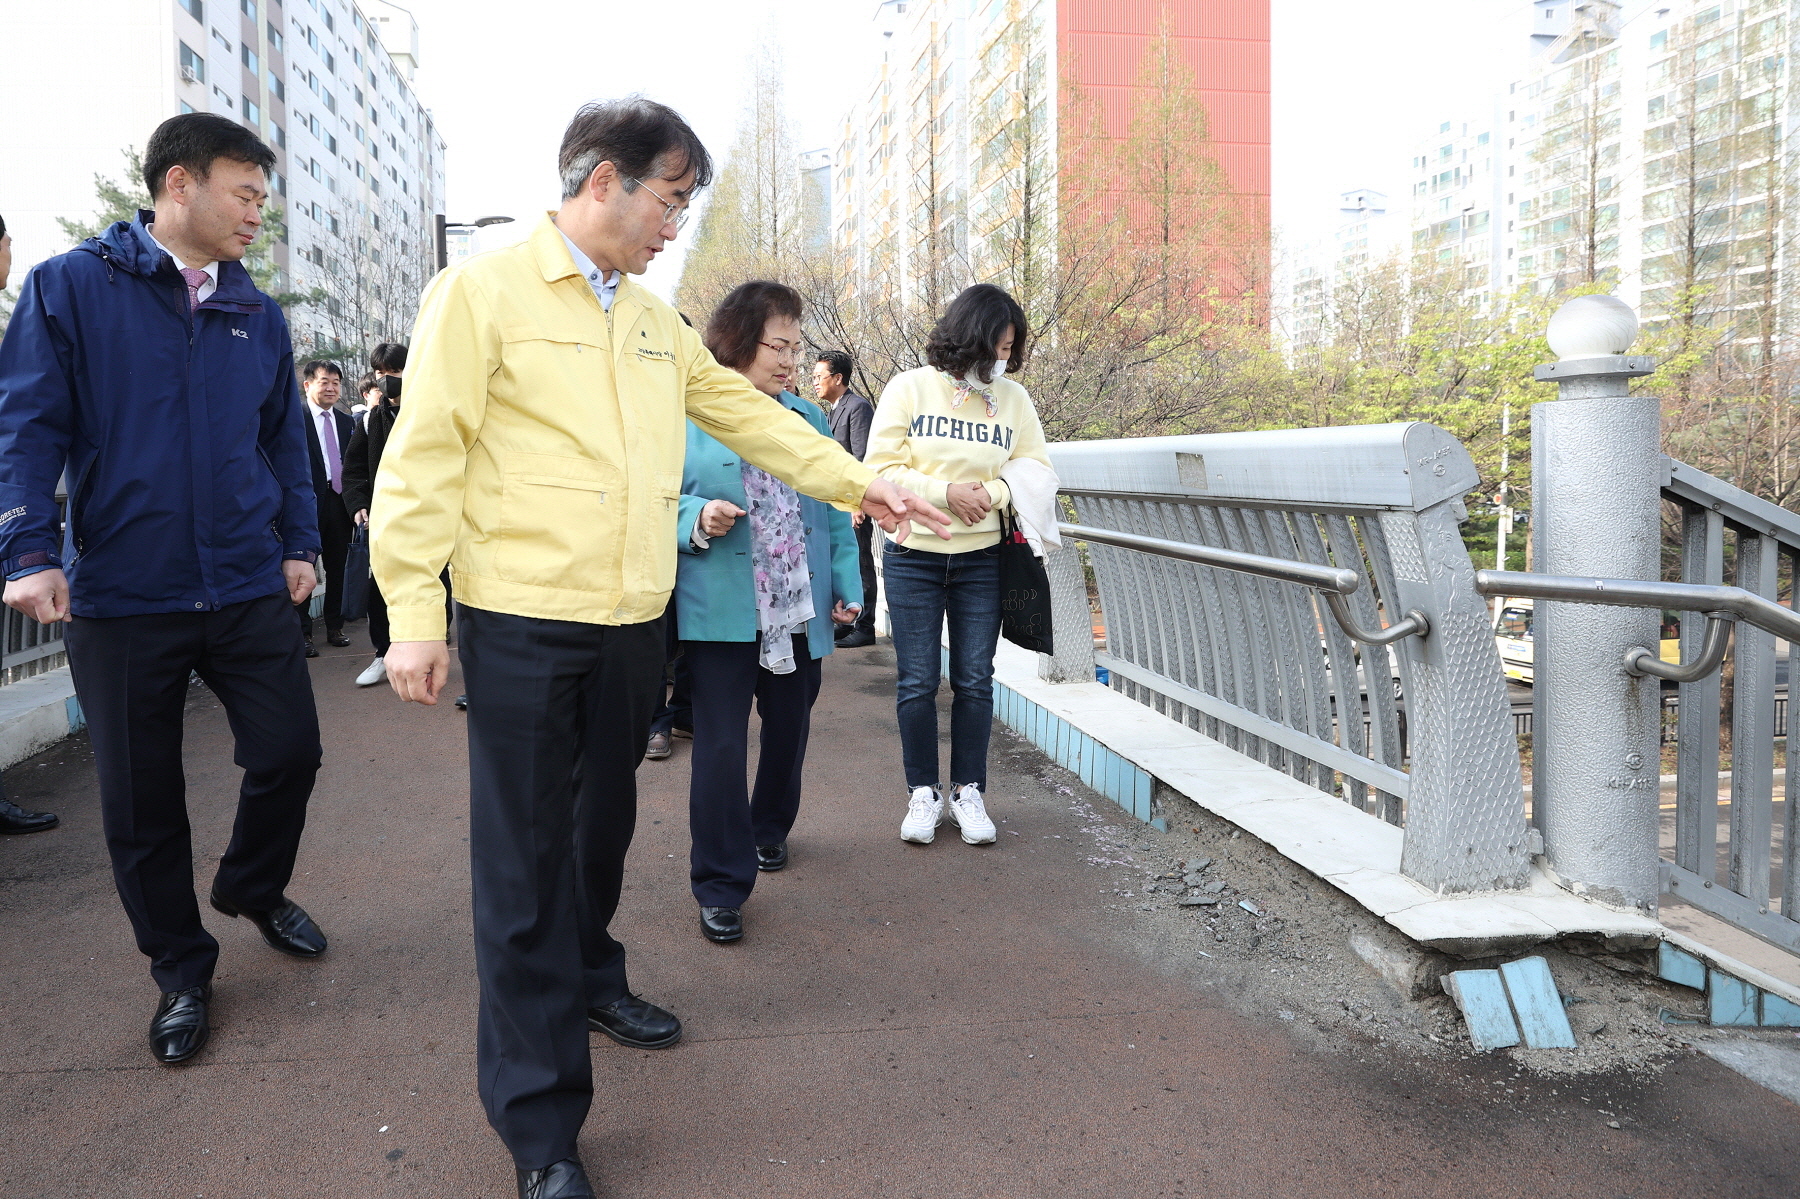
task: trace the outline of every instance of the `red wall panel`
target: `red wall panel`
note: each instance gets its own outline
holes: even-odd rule
[[[1269,0],[1057,0],[1058,76],[1068,84],[1063,156],[1066,171],[1080,171],[1085,152],[1080,140],[1097,114],[1102,138],[1128,137],[1134,111],[1145,98],[1139,80],[1145,54],[1158,36],[1171,35],[1177,59],[1192,73],[1194,88],[1207,113],[1208,139],[1205,150],[1223,169],[1234,213],[1250,216],[1251,226],[1232,235],[1250,237],[1250,244],[1231,247],[1227,256],[1242,259],[1244,251],[1261,262],[1248,268],[1252,277],[1266,273],[1269,252],[1266,219],[1270,189],[1270,110]],[[1099,186],[1106,194],[1099,219],[1124,219],[1129,228],[1139,206],[1136,196],[1120,190],[1120,179],[1067,179],[1077,188]]]

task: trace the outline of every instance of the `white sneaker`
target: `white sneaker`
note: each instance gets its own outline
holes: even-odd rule
[[[975,784],[966,784],[957,788],[948,799],[948,819],[960,828],[962,838],[966,843],[974,845],[995,843],[997,836],[996,826],[986,812],[981,792]]]
[[[372,686],[385,680],[387,676],[384,658],[376,657],[355,679],[356,685],[363,687]]]
[[[913,789],[910,794],[908,810],[901,827],[901,838],[906,841],[921,844],[929,844],[935,839],[935,830],[944,820],[944,800],[935,787],[922,786]]]

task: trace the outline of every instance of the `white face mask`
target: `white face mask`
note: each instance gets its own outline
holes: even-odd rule
[[[1008,359],[997,359],[992,373],[992,377],[997,379],[1006,373],[1008,363]]]

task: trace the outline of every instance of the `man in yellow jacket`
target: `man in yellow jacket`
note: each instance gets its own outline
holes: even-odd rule
[[[585,106],[566,130],[559,158],[565,201],[523,243],[442,272],[426,292],[412,343],[406,401],[378,471],[370,523],[373,567],[390,615],[389,678],[401,699],[434,705],[448,672],[441,568],[448,562],[459,607],[459,649],[468,699],[474,925],[480,992],[478,1062],[480,1094],[490,1120],[513,1154],[522,1199],[575,1199],[592,1195],[575,1143],[593,1096],[589,1027],[633,1048],[663,1048],[680,1038],[679,1020],[628,990],[623,946],[608,933],[636,815],[635,774],[661,684],[665,645],[661,619],[675,579],[675,531],[687,420],[807,495],[867,512],[890,530],[915,520],[947,536],[947,516],[874,473],[713,359],[675,311],[624,276],[641,273],[681,225],[689,199],[712,175],[707,150],[673,109],[635,98]]]

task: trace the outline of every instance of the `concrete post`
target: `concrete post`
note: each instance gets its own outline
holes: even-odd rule
[[[1658,645],[1659,612],[1538,600],[1534,616],[1533,821],[1542,832],[1548,867],[1569,890],[1615,904],[1654,912],[1658,894],[1658,818],[1660,759],[1660,688],[1655,677],[1633,677],[1623,665],[1630,648]],[[1559,383],[1559,400],[1532,406],[1534,569],[1540,573],[1653,580],[1660,578],[1660,428],[1658,400],[1628,396],[1628,379],[1652,373],[1649,358],[1622,356],[1636,335],[1635,315],[1611,296],[1584,296],[1566,303],[1551,322],[1550,340],[1563,361],[1537,368],[1536,378]]]

